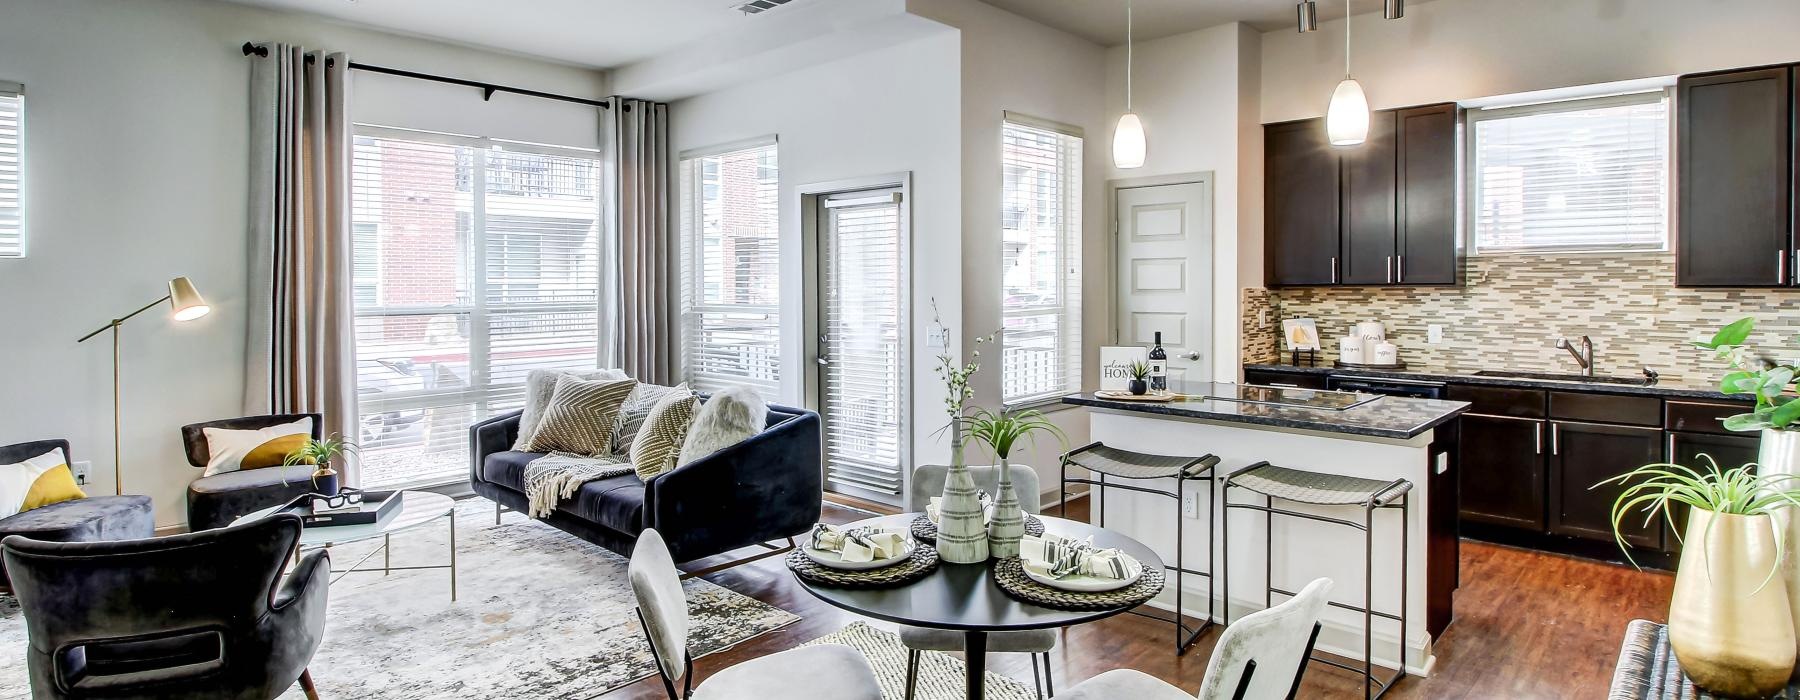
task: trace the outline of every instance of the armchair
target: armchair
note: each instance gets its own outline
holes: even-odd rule
[[[225,527],[241,516],[268,507],[285,503],[311,490],[311,466],[296,465],[270,467],[203,476],[188,485],[188,528],[193,531]],[[316,413],[257,416],[210,421],[183,426],[181,430],[187,459],[191,466],[205,469],[211,454],[204,429],[256,430],[294,422],[302,418],[311,418],[312,438],[319,439],[322,434],[322,415]]]
[[[137,495],[96,496],[53,504],[0,519],[0,539],[13,535],[19,535],[42,541],[78,542],[148,538],[154,535],[152,500],[147,496]],[[0,464],[12,464],[36,457],[52,450],[60,450],[64,462],[72,465],[69,441],[57,439],[0,446]],[[8,578],[4,565],[0,562],[0,591],[8,587]]]

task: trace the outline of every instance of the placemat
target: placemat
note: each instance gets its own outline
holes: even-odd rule
[[[799,577],[813,583],[845,587],[860,587],[873,588],[897,586],[912,582],[924,577],[936,569],[939,563],[939,556],[934,547],[920,543],[909,558],[899,563],[881,568],[862,571],[841,570],[823,566],[808,558],[801,549],[797,548],[786,557],[787,566]]]
[[[937,526],[924,514],[920,514],[911,522],[911,532],[915,539],[926,542],[935,543],[937,532]],[[1025,530],[1028,535],[1041,537],[1045,532],[1044,522],[1037,517],[1029,514],[1025,516]]]
[[[1131,585],[1112,591],[1094,593],[1066,591],[1043,585],[1029,578],[1024,571],[1021,559],[1010,557],[996,560],[993,571],[995,583],[1006,593],[1027,602],[1047,607],[1069,610],[1100,610],[1135,607],[1155,597],[1164,588],[1165,574],[1163,570],[1146,567],[1139,579]]]

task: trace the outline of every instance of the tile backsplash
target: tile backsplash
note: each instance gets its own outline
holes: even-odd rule
[[[1556,337],[1592,337],[1598,374],[1634,375],[1645,365],[1674,380],[1709,381],[1720,373],[1711,355],[1687,345],[1693,339],[1707,337],[1721,325],[1746,316],[1756,317],[1759,327],[1750,341],[1782,359],[1800,355],[1800,290],[1675,288],[1672,254],[1635,254],[1529,255],[1472,257],[1465,262],[1465,286],[1453,288],[1340,287],[1336,288],[1246,289],[1242,297],[1245,362],[1268,362],[1277,359],[1280,319],[1315,318],[1326,350],[1320,358],[1335,358],[1335,339],[1359,321],[1377,319],[1386,322],[1390,339],[1400,347],[1400,357],[1413,369],[1456,372],[1488,368],[1575,372],[1578,366],[1566,352],[1552,347]],[[1426,344],[1429,324],[1445,326],[1442,344]]]

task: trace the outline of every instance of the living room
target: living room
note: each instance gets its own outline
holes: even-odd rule
[[[0,6],[0,320],[7,401],[0,411],[0,697],[618,697],[1008,698],[1351,697],[1768,697],[1794,674],[1800,562],[1787,545],[1800,456],[1795,186],[1800,7],[1784,0],[749,0],[9,0]]]

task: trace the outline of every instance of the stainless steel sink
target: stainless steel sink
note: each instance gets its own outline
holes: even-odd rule
[[[1638,386],[1646,386],[1654,384],[1657,379],[1653,376],[1629,377],[1592,376],[1570,373],[1554,373],[1496,370],[1483,370],[1474,372],[1475,376],[1525,379],[1560,382]]]

